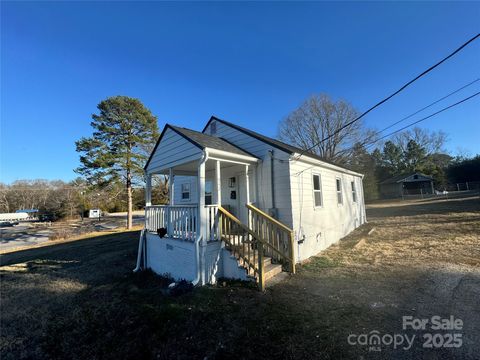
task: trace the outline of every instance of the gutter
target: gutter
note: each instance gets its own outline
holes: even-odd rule
[[[304,154],[301,159],[295,161],[300,161],[311,164],[337,171],[347,174],[360,177],[363,178],[364,174],[359,173],[342,167],[337,165],[330,164],[326,162],[312,158],[307,155]],[[296,159],[294,158],[301,154],[294,153],[290,158],[290,160],[294,159]]]

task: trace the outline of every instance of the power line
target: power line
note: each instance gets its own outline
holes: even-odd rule
[[[372,132],[374,134],[369,135],[363,142],[342,150],[342,152],[346,152],[353,149],[358,145],[363,146],[367,145],[368,146],[375,143],[379,141],[379,139],[377,139],[370,141],[372,139],[377,135],[408,119],[421,112],[442,101],[464,89],[479,81],[480,81],[480,78],[477,79],[470,82],[444,96],[425,106],[411,114],[389,125],[381,130]]]
[[[381,137],[381,138],[377,139],[373,142],[366,147],[368,147],[383,139],[406,129],[411,126],[415,125],[430,118],[458,105],[471,99],[476,96],[480,95],[480,92],[478,92],[474,94],[457,102],[446,107],[438,111],[418,120],[407,125],[388,134]]]
[[[476,96],[480,95],[480,92],[478,92],[474,94],[457,102],[446,107],[438,111],[418,120],[407,125],[380,138],[375,140],[368,144],[367,144],[366,148],[370,147],[376,143],[380,140],[390,136],[407,128],[414,125],[433,117],[449,109],[459,105],[464,102],[471,99]],[[295,174],[295,176],[296,176],[314,167],[310,167],[310,168],[305,169]],[[361,145],[363,146],[366,144],[365,142]],[[353,149],[353,146],[352,148],[349,149]],[[446,97],[442,98],[443,99]]]
[[[351,125],[362,118],[376,108],[386,102],[409,86],[416,81],[452,57],[459,52],[468,45],[475,40],[480,37],[480,33],[470,39],[459,47],[447,56],[418,75],[414,78],[405,84],[396,91],[379,102],[367,110],[351,121],[344,125],[334,132],[310,147],[304,150],[297,156],[296,160],[298,160],[304,153],[308,151],[334,136],[344,129]]]
[[[368,136],[366,140],[362,143],[361,144],[362,146],[368,143],[370,139],[371,139],[375,136],[410,118],[425,110],[438,103],[466,88],[479,81],[480,81],[480,78],[477,78],[477,79],[467,84],[448,94],[424,107],[405,117],[393,123],[379,131],[375,131],[372,135]],[[373,141],[377,143],[378,140]]]

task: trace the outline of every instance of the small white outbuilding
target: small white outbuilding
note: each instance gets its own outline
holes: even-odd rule
[[[89,218],[99,218],[101,215],[101,210],[99,209],[90,209],[88,215]]]

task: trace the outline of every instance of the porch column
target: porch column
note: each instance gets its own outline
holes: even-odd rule
[[[207,224],[205,204],[205,162],[207,161],[202,159],[199,164],[197,177],[198,179],[198,206],[197,225],[196,234],[197,238],[202,235],[202,240],[199,244],[200,258],[200,273],[201,271],[200,280],[200,284],[204,286],[206,282],[205,269],[205,249],[207,242]]]
[[[151,202],[152,184],[152,175],[147,173],[146,176],[145,198],[145,206],[151,206]]]
[[[249,165],[245,165],[245,184],[246,200],[246,204],[250,204],[250,195],[249,176]],[[244,209],[248,212],[246,212],[247,216],[247,226],[250,228],[252,224],[251,215],[251,213],[249,209]]]
[[[203,242],[207,242],[206,235],[206,231],[207,223],[206,225],[205,206],[205,162],[203,161],[199,163],[198,172],[198,219],[197,224],[198,227],[197,232],[197,236],[203,236]]]
[[[250,204],[250,194],[249,177],[249,165],[245,165],[245,173],[246,195],[246,203],[249,204]]]
[[[173,168],[169,168],[169,205],[174,205],[174,177]]]
[[[215,172],[216,178],[216,202],[218,206],[221,206],[221,171],[220,162],[218,159],[216,162],[216,174]]]

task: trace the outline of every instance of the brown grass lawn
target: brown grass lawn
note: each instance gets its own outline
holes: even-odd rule
[[[1,359],[166,359],[261,358],[294,359],[389,358],[412,359],[465,358],[478,359],[480,351],[480,201],[478,197],[463,199],[382,203],[370,206],[368,213],[369,223],[300,267],[297,275],[269,288],[264,294],[240,284],[228,284],[224,287],[206,287],[178,296],[166,295],[166,281],[150,273],[133,274],[139,232],[107,235],[3,255],[1,271]],[[410,351],[383,345],[380,352],[347,344],[347,335],[367,333],[376,330],[383,334],[402,334],[402,315],[428,319],[435,314],[444,317],[452,315],[463,320],[462,339],[464,344],[459,348],[422,349],[424,331],[407,330],[407,335],[416,337]],[[366,235],[374,227],[374,233]]]

